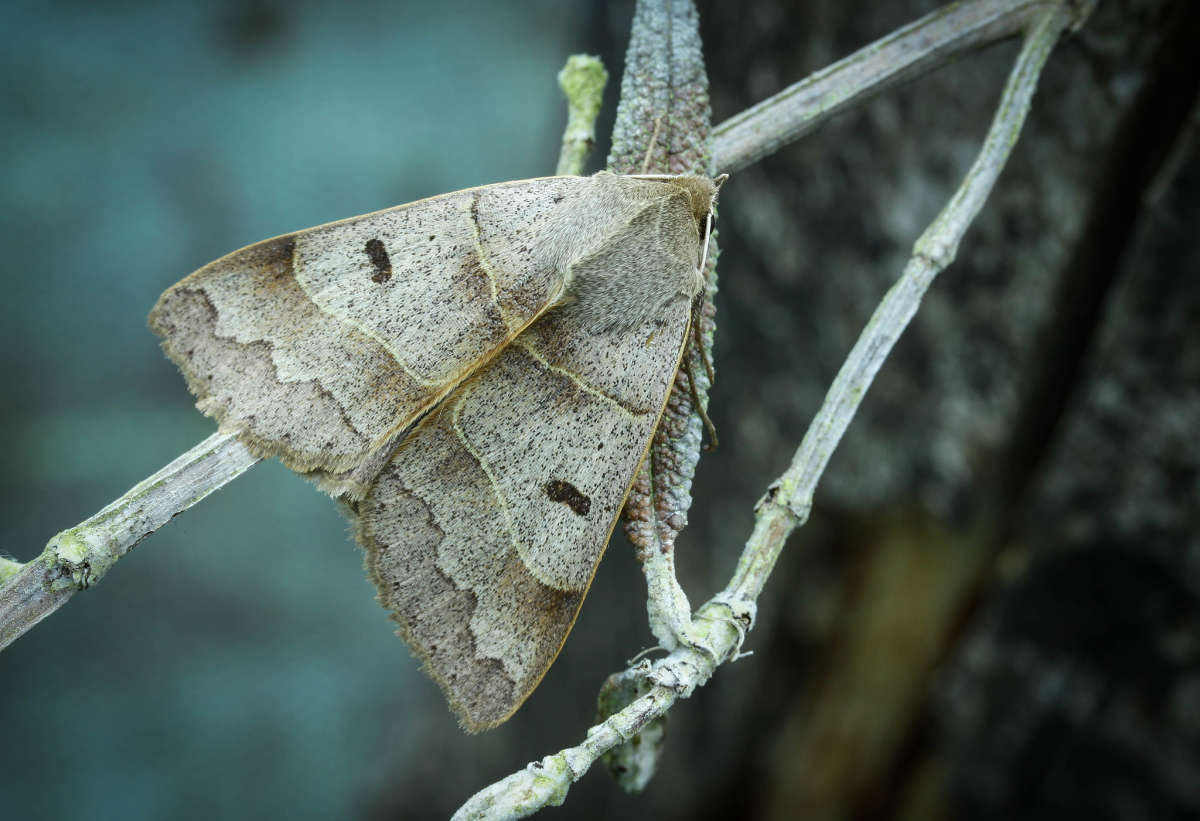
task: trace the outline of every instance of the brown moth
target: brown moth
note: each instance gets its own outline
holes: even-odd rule
[[[266,240],[214,261],[168,289],[150,313],[150,325],[198,398],[197,406],[259,455],[276,457],[345,503],[380,599],[467,729],[477,732],[505,721],[532,692],[558,653],[575,619],[672,386],[689,328],[691,306],[702,287],[701,241],[717,189],[704,177],[631,177],[602,173],[589,177],[554,177],[503,183],[460,191]]]

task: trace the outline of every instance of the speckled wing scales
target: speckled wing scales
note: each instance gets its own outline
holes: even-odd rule
[[[716,192],[711,180],[694,177],[648,180],[602,173],[589,178],[559,177],[506,183],[463,191],[269,240],[217,260],[164,292],[149,320],[206,411],[260,455],[275,456],[346,501],[381,600],[400,624],[400,632],[441,686],[467,729],[496,726],[512,713],[540,681],[569,632],[673,384],[694,298],[699,290],[699,226]]]
[[[673,379],[689,317],[689,303],[681,301],[662,319],[622,333],[590,334],[580,326],[585,316],[568,310],[551,312],[522,335],[481,372],[460,386],[406,438],[359,507],[358,535],[382,603],[392,611],[400,632],[441,686],[466,728],[479,731],[500,723],[515,711],[542,678],[569,632],[660,415]]]
[[[375,451],[389,448],[396,435],[461,380],[510,341],[562,295],[562,253],[554,241],[574,202],[588,194],[590,179],[564,177],[506,183],[462,191],[264,241],[209,264],[165,292],[150,315],[150,325],[198,398],[198,407],[234,432],[258,455],[276,456],[293,469],[327,478],[327,490],[357,497],[383,461]]]

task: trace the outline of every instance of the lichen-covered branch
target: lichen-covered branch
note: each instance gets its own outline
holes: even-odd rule
[[[677,536],[685,526],[692,501],[691,488],[701,450],[701,415],[707,405],[711,374],[703,364],[711,361],[715,324],[716,262],[718,251],[715,237],[709,237],[705,287],[693,312],[693,332],[686,344],[672,389],[648,451],[634,479],[624,509],[624,530],[635,548],[646,580],[648,625],[660,646],[669,651],[692,643],[692,606],[676,577],[674,548]],[[711,112],[698,15],[692,0],[640,0],[635,9],[608,165],[610,170],[626,173],[712,174],[709,147]],[[643,779],[654,766],[653,753],[641,757]],[[620,709],[619,698],[604,699],[605,709]],[[637,781],[619,777],[624,787],[637,789]]]
[[[944,64],[986,44],[1021,34],[1032,16],[1057,3],[1040,0],[973,0],[950,4],[874,42],[718,125],[713,131],[712,152],[715,169],[734,173],[819,127],[834,115],[860,104],[886,88]]]
[[[23,567],[22,563],[0,556],[0,585],[2,585],[12,577],[16,575]]]
[[[579,175],[583,173],[584,165],[595,144],[595,122],[601,106],[608,75],[599,58],[587,55],[571,55],[558,76],[558,81],[567,101],[568,121],[564,131],[559,159],[556,171],[556,175]]]
[[[934,277],[952,262],[961,239],[993,187],[1022,129],[1042,67],[1063,30],[1078,23],[1079,8],[1066,3],[1047,7],[1032,20],[980,152],[955,195],[915,244],[913,254],[897,283],[888,292],[857,341],[785,473],[774,482],[756,508],[756,522],[729,585],[696,613],[693,632],[695,646],[683,646],[655,664],[642,663],[626,672],[647,677],[651,690],[588,732],[584,742],[541,760],[476,794],[455,814],[455,819],[509,819],[525,817],[546,806],[562,804],[569,787],[608,749],[624,742],[708,680],[722,662],[736,658],[745,632],[752,624],[756,602],[790,532],[806,521],[818,480],[885,358],[911,319]]]
[[[471,819],[513,819],[526,817],[544,807],[561,805],[571,784],[582,776],[599,757],[609,750],[630,740],[653,720],[662,716],[678,699],[690,696],[694,689],[707,681],[720,662],[735,654],[753,613],[738,613],[726,604],[709,602],[697,614],[695,636],[700,644],[678,649],[656,663],[643,662],[626,672],[646,678],[650,686],[649,692],[589,730],[583,743],[544,758],[477,793],[454,814],[455,821]]]
[[[241,474],[258,462],[233,435],[217,433],[213,435],[131,489],[127,493],[85,521],[52,537],[40,556],[23,565],[0,585],[0,649],[4,648],[63,605],[73,594],[98,582],[109,568],[147,535]]]

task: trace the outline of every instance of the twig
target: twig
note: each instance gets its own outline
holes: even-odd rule
[[[12,577],[16,575],[24,565],[22,563],[0,556],[0,585],[2,585]]]
[[[585,162],[595,143],[595,121],[598,115],[608,77],[607,72],[599,58],[586,55],[571,55],[557,77],[559,84],[566,97],[568,106],[568,122],[564,131],[556,175],[582,175]]]
[[[956,193],[918,240],[900,278],[884,297],[843,365],[788,468],[759,503],[755,529],[725,594],[734,599],[755,599],[759,595],[788,533],[808,519],[816,484],[878,370],[915,313],[933,278],[954,260],[960,240],[984,204],[1020,133],[1042,68],[1059,35],[1072,22],[1062,7],[1053,7],[1034,20],[1013,69],[980,152]]]
[[[756,508],[756,523],[728,587],[697,611],[692,635],[703,638],[701,646],[680,648],[652,666],[644,663],[626,672],[645,675],[653,686],[649,693],[588,731],[584,743],[543,759],[477,793],[455,813],[454,819],[508,819],[524,817],[545,806],[561,804],[570,786],[608,749],[625,741],[709,679],[719,664],[736,657],[745,629],[752,625],[755,603],[790,532],[807,520],[816,483],[884,359],[911,319],[933,278],[953,261],[959,242],[990,192],[1021,131],[1041,71],[1062,30],[1078,22],[1064,5],[1045,8],[1031,23],[979,155],[952,199],[915,244],[913,254],[898,282],[888,292],[851,351],[786,472],[774,482]]]
[[[52,538],[40,556],[27,563],[0,586],[0,649],[6,647],[65,603],[73,594],[98,582],[109,568],[147,535],[241,474],[258,462],[231,434],[214,434],[136,486],[92,517]]]
[[[836,62],[718,125],[713,131],[712,150],[715,169],[734,173],[810,132],[835,115],[861,103],[890,86],[937,67],[980,46],[1020,34],[1035,13],[1048,7],[1046,0],[972,0],[943,7]]]

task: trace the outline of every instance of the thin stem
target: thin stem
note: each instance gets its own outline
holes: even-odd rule
[[[22,563],[0,556],[0,585],[2,585],[12,577],[16,575],[23,567]]]
[[[758,597],[790,531],[807,521],[817,483],[881,365],[912,318],[933,279],[953,261],[961,239],[991,191],[1018,138],[1044,63],[1068,20],[1060,9],[1052,8],[1035,21],[1012,70],[982,148],[955,194],[914,245],[913,253],[899,280],[886,294],[846,359],[791,463],[759,503],[755,529],[726,592],[731,598],[752,600]]]
[[[559,175],[579,175],[583,173],[584,165],[595,144],[595,122],[599,112],[608,77],[607,72],[599,58],[586,55],[571,55],[558,76],[558,82],[567,99],[568,109],[568,121],[563,134],[559,161],[555,173]]]
[[[983,45],[1022,33],[1032,13],[1047,7],[1045,0],[975,0],[948,5],[874,42],[718,125],[713,131],[712,150],[715,169],[734,173],[810,132],[835,115],[857,105],[890,86],[937,67]]]
[[[0,651],[64,604],[73,594],[98,582],[110,567],[146,536],[244,472],[258,462],[231,434],[214,434],[136,486],[92,517],[52,538],[39,557],[25,564],[0,585]]]

